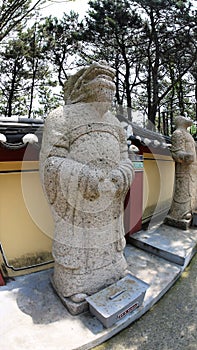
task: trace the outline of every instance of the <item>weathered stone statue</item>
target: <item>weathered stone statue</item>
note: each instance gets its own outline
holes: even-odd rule
[[[167,217],[164,223],[184,229],[188,229],[192,219],[192,213],[197,207],[197,173],[196,150],[196,144],[192,136],[187,130],[188,127],[192,125],[192,120],[182,116],[178,116],[175,121],[176,125],[176,129],[172,136],[172,146],[171,150],[172,156],[175,161],[175,177],[174,194],[171,208]]]
[[[124,199],[133,178],[133,167],[128,155],[125,133],[119,122],[109,110],[114,92],[114,71],[103,63],[97,63],[82,69],[77,73],[69,78],[65,85],[65,106],[54,110],[46,119],[40,156],[40,168],[43,186],[52,209],[55,226],[53,249],[53,254],[55,262],[53,280],[56,290],[72,313],[80,313],[84,308],[78,307],[85,297],[92,294],[123,277],[126,273],[127,265],[123,252],[125,245],[123,222],[123,209]]]

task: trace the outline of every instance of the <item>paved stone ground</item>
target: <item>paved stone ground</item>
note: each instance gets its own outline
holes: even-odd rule
[[[0,293],[0,350],[84,350],[90,349],[119,333],[114,338],[94,349],[102,350],[197,350],[197,293],[197,258],[194,257],[189,268],[185,268],[196,250],[197,234],[197,229],[189,231],[185,240],[185,233],[180,231],[177,238],[172,228],[168,228],[166,234],[161,235],[160,244],[157,248],[157,253],[174,250],[176,254],[185,256],[185,266],[179,266],[165,259],[128,244],[125,249],[125,255],[132,275],[149,284],[142,306],[112,326],[107,329],[94,317],[89,312],[75,316],[70,315],[63,305],[51,286],[50,281],[52,269],[26,275],[18,277],[1,288]],[[165,294],[158,304],[155,303]],[[156,242],[160,232],[156,233]],[[163,231],[165,227],[160,227],[160,231]],[[130,327],[122,332],[130,323]],[[166,239],[171,242],[166,245]],[[178,283],[174,284],[177,279]]]
[[[196,254],[189,265],[176,283],[158,303],[141,318],[126,329],[105,343],[93,349],[96,350],[177,350],[197,350],[197,254]]]

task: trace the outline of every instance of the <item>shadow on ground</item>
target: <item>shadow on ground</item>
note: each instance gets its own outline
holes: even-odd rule
[[[23,283],[21,287],[17,290],[17,303],[20,310],[26,314],[32,317],[33,322],[36,324],[47,324],[55,322],[68,317],[68,313],[66,309],[62,304],[59,298],[55,293],[50,282],[50,278],[52,274],[52,270],[38,274],[32,274],[28,280],[28,283]]]
[[[105,343],[93,349],[96,350],[163,350],[197,350],[197,256],[196,254],[190,264],[180,278],[168,292],[151,310],[126,329]]]

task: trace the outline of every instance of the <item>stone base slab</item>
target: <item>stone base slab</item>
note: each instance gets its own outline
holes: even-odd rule
[[[51,277],[51,284],[53,288],[63,304],[68,310],[71,314],[72,315],[77,315],[85,312],[88,311],[88,305],[87,301],[75,302],[70,299],[72,298],[67,298],[62,296],[58,291],[53,280],[53,277]]]
[[[186,219],[180,220],[176,220],[173,218],[169,216],[167,216],[164,221],[165,224],[171,226],[178,228],[182,230],[188,230],[190,226],[191,222],[191,219],[187,220]]]
[[[183,266],[188,263],[188,262],[196,251],[197,243],[197,230],[192,228],[186,231],[165,225],[161,225],[158,229],[152,231],[144,230],[138,232],[128,237],[127,241],[131,244],[150,253],[154,254],[160,257],[179,265]]]
[[[47,350],[61,349],[70,350],[88,350],[100,344],[113,336],[125,328],[139,318],[153,306],[169,289],[179,277],[191,258],[190,254],[183,267],[176,264],[137,248],[131,245],[127,244],[125,251],[126,258],[130,272],[139,279],[150,285],[145,295],[143,304],[111,327],[106,329],[97,318],[86,312],[76,316],[72,316],[64,306],[51,286],[50,280],[52,273],[52,269],[23,276],[17,277],[14,281],[10,281],[6,286],[0,287],[0,299],[1,309],[0,326],[1,348],[6,350],[9,344],[9,350]],[[194,241],[197,236],[197,230],[192,230],[192,233],[188,231],[188,240],[184,244],[191,242],[191,234]],[[169,236],[172,228],[168,228]],[[176,235],[174,242],[178,239]],[[163,226],[159,230],[163,231]]]

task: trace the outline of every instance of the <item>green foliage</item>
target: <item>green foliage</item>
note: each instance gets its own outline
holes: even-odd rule
[[[31,16],[33,11],[37,8],[39,4],[41,4],[45,2],[45,0],[40,0],[34,1],[33,5],[31,0],[2,0],[0,4],[0,41],[1,41],[10,34],[13,30],[14,29],[23,22],[27,21]]]
[[[159,111],[171,107],[173,115],[190,112],[194,114],[190,105],[191,99],[189,95],[193,86],[187,82],[191,77],[191,71],[196,59],[196,15],[189,1],[161,0],[138,0],[134,1],[124,0],[99,0],[89,1],[90,9],[88,13],[83,39],[86,47],[89,42],[87,58],[93,60],[106,59],[116,70],[116,99],[118,104],[125,104],[130,108],[134,107],[146,111],[149,120],[154,124]],[[83,58],[85,58],[87,50],[83,49]]]
[[[78,22],[78,14],[71,12],[70,15],[64,14],[61,20],[51,17],[46,18],[44,23],[39,28],[40,33],[45,39],[44,46],[43,48],[45,52],[47,58],[53,66],[56,73],[58,77],[59,84],[63,87],[64,83],[67,78],[67,69],[69,64],[68,61],[72,55],[76,54],[78,50],[78,39],[79,33],[82,28],[82,24]]]
[[[50,111],[50,110],[54,109],[62,104],[63,98],[63,96],[59,95],[55,95],[52,91],[52,89],[48,86],[41,85],[38,91],[38,99],[39,103],[37,107],[35,107],[33,113],[34,117],[38,117],[45,118]]]
[[[34,108],[35,102],[40,102],[37,99],[39,88],[46,85],[48,86],[48,92],[50,87],[54,87],[54,82],[51,81],[52,74],[45,56],[45,51],[43,39],[38,30],[38,26],[36,23],[31,27],[27,28],[27,30],[19,29],[15,34],[15,38],[8,40],[7,44],[1,55],[0,68],[1,66],[1,76],[2,78],[0,83],[1,97],[1,112],[4,116],[21,115],[31,116]]]
[[[25,23],[31,12],[32,5],[30,1],[3,1],[0,7],[0,39],[3,43],[0,59],[1,78],[0,87],[0,112],[5,115],[21,114],[38,116],[44,116],[51,108],[55,108],[62,101],[63,87],[65,82],[72,70],[94,61],[105,60],[116,70],[115,82],[116,86],[116,104],[128,108],[128,112],[135,108],[146,113],[151,122],[159,127],[161,131],[172,132],[174,116],[181,113],[186,113],[197,120],[196,102],[197,96],[196,35],[197,21],[196,11],[188,0],[95,0],[89,1],[89,9],[85,19],[81,22],[77,13],[64,14],[60,20],[51,16],[37,21],[30,26]],[[161,128],[162,114],[170,119],[171,127],[167,131]],[[9,10],[10,15],[6,24],[6,16]],[[12,30],[12,38],[8,35]]]

